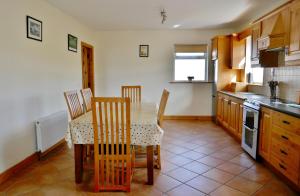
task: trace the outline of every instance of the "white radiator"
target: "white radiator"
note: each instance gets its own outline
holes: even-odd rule
[[[68,115],[67,111],[61,111],[56,113],[55,113],[37,120],[36,123],[37,146],[37,151],[42,153],[44,152],[59,142],[63,139],[68,126]]]

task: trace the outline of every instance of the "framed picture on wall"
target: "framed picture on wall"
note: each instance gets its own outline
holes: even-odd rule
[[[34,39],[32,40],[42,41],[42,21],[41,21],[29,16],[28,15],[26,19],[27,27],[27,38]]]
[[[139,48],[139,57],[149,57],[149,45],[140,45]]]
[[[77,52],[77,44],[78,38],[70,34],[68,34],[68,50],[70,51]]]

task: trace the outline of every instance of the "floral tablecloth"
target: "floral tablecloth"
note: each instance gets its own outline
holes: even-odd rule
[[[158,126],[157,121],[157,105],[153,103],[132,103],[131,106],[131,144],[134,145],[148,146],[149,145],[160,145],[162,138],[163,134],[163,130]],[[65,140],[67,141],[69,147],[71,148],[73,144],[94,144],[94,138],[92,118],[92,112],[88,112],[83,115],[71,121],[70,121],[68,129],[65,136]]]

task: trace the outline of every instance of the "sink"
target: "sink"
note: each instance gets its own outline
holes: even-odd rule
[[[298,104],[286,104],[287,106],[296,108],[300,109],[300,105]]]

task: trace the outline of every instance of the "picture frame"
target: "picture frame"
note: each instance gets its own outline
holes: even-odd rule
[[[149,45],[139,45],[139,57],[149,57]]]
[[[42,42],[42,21],[41,21],[30,16],[27,16],[26,18],[27,34],[27,38]]]
[[[77,52],[77,46],[78,38],[70,34],[68,34],[68,50],[73,52]]]

